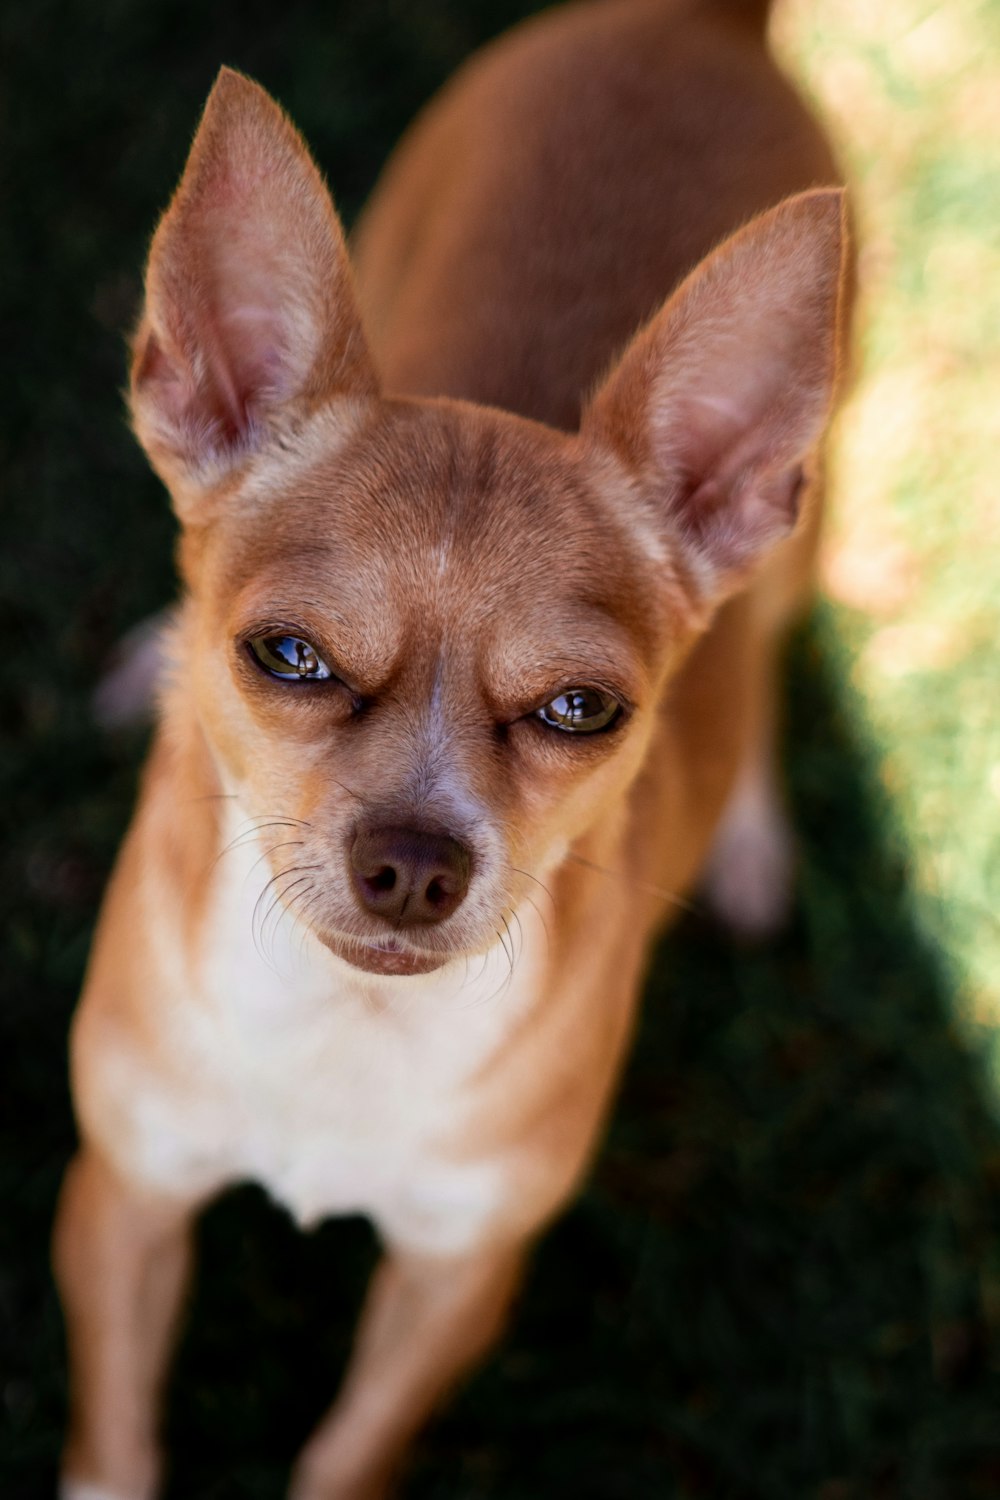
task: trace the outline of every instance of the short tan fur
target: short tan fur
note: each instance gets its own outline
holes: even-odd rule
[[[820,445],[837,386],[848,300],[842,192],[823,138],[765,52],[762,6],[722,0],[584,0],[527,23],[473,59],[420,117],[390,163],[357,232],[352,268],[329,194],[296,131],[257,84],[224,70],[211,94],[181,183],[154,237],[132,367],[133,424],[181,519],[182,602],[142,797],[109,889],[73,1034],[73,1085],[82,1143],[62,1194],[54,1253],[69,1329],[73,1405],[62,1480],[64,1500],[151,1500],[159,1488],[159,1400],[188,1274],[190,1226],[200,1206],[232,1180],[256,1177],[305,1224],[339,1211],[369,1213],[385,1244],[342,1393],[295,1466],[293,1500],[372,1500],[387,1493],[414,1432],[499,1333],[531,1242],[574,1192],[598,1138],[628,1041],[650,944],[699,875],[728,922],[750,934],[774,925],[786,905],[792,854],[774,769],[776,663],[788,624],[809,594],[819,519]]]

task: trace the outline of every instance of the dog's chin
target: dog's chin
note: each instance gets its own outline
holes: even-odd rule
[[[453,955],[420,953],[410,950],[392,937],[375,942],[344,938],[336,934],[320,933],[321,940],[330,951],[353,967],[366,973],[386,977],[403,977],[429,974],[442,967],[450,961]]]

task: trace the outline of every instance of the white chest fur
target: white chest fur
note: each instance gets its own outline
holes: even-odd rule
[[[388,1238],[428,1252],[458,1252],[491,1231],[511,1187],[503,1161],[468,1153],[462,1120],[472,1105],[467,1086],[537,997],[545,937],[532,909],[521,919],[513,963],[500,943],[483,959],[461,960],[429,976],[389,979],[367,977],[335,957],[287,913],[254,930],[254,916],[267,874],[256,846],[227,853],[215,879],[202,954],[185,972],[164,948],[159,958],[174,969],[169,988],[173,993],[164,1039],[173,1064],[162,1077],[144,1077],[132,1100],[142,1175],[171,1191],[202,1192],[246,1177],[260,1182],[305,1225],[330,1214],[366,1213]]]

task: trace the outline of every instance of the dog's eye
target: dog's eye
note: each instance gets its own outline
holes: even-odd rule
[[[289,635],[274,634],[251,639],[248,643],[249,650],[261,666],[273,677],[289,681],[314,681],[328,679],[333,675],[314,647],[305,639]]]
[[[606,729],[617,719],[622,711],[621,703],[610,693],[595,688],[572,688],[566,690],[536,710],[536,717],[549,726],[571,733],[590,734]]]

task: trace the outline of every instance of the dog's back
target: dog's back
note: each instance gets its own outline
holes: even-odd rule
[[[391,161],[355,235],[355,257],[366,327],[388,388],[412,394],[457,396],[502,407],[557,426],[575,428],[582,400],[638,327],[659,308],[671,290],[714,246],[751,217],[797,191],[840,180],[821,133],[771,59],[763,40],[767,6],[753,0],[583,0],[529,21],[474,57],[418,119]]]

